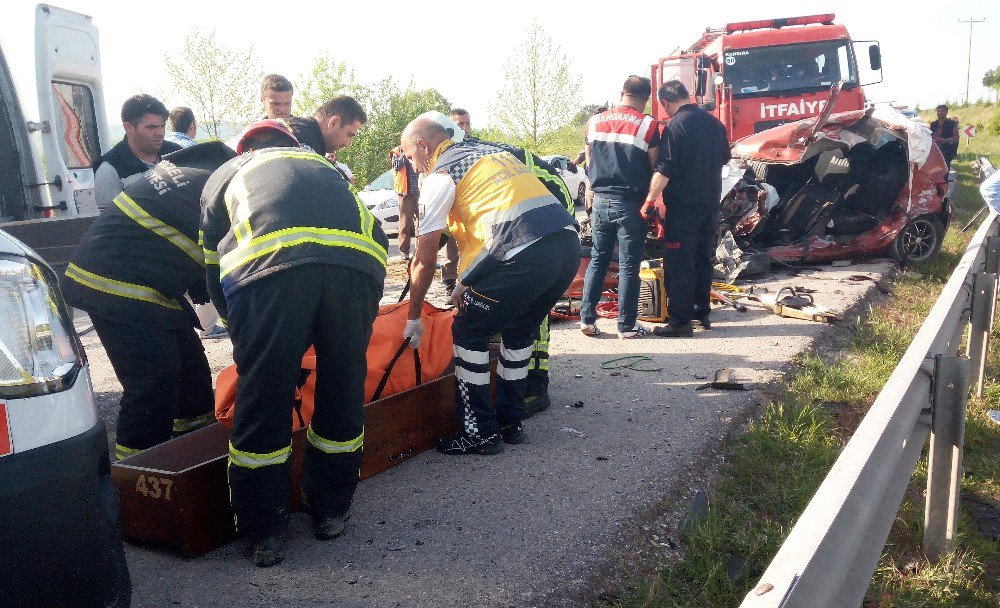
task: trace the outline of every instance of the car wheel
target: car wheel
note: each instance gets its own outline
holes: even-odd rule
[[[585,205],[586,187],[585,183],[581,183],[578,188],[578,193],[576,201],[579,205]]]
[[[926,214],[910,220],[893,242],[891,248],[893,257],[900,262],[922,262],[931,258],[940,250],[944,233],[944,226],[940,218],[931,214]]]

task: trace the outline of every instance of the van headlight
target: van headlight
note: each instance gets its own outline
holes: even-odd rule
[[[84,357],[67,311],[57,287],[57,280],[52,271],[40,263],[26,258],[0,254],[0,398],[23,398],[61,391],[71,387],[82,365]]]

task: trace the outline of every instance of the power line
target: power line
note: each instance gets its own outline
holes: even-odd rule
[[[969,23],[969,46],[968,50],[967,73],[965,93],[965,104],[969,104],[969,92],[971,68],[972,36],[973,24],[985,22],[985,18],[977,20],[973,18],[966,20],[958,19],[959,23]]]

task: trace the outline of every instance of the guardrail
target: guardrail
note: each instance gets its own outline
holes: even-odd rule
[[[743,600],[740,608],[841,608],[861,605],[927,436],[931,434],[924,531],[924,552],[933,559],[954,547],[966,410],[970,384],[981,395],[989,334],[995,313],[1000,255],[1000,218],[992,209],[970,242],[953,274],[900,362],[756,586]],[[971,324],[966,352],[970,358],[956,356],[967,324]]]

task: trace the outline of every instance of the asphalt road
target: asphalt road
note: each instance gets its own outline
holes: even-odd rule
[[[332,542],[314,541],[306,516],[293,516],[285,562],[271,569],[255,569],[248,562],[245,542],[237,541],[197,559],[185,559],[168,550],[132,545],[126,547],[134,585],[133,607],[304,607],[581,606],[618,579],[638,552],[668,554],[679,516],[664,508],[664,498],[678,498],[705,484],[705,466],[712,461],[723,437],[756,410],[760,393],[697,390],[717,369],[734,368],[742,380],[760,385],[778,378],[791,359],[827,329],[826,325],[778,317],[760,308],[744,313],[721,309],[714,313],[715,329],[684,339],[617,340],[613,320],[598,321],[606,333],[598,338],[583,337],[573,324],[561,323],[553,326],[551,353],[553,407],[525,423],[529,441],[495,456],[446,457],[430,451],[361,483],[344,536]],[[892,266],[886,262],[802,272],[799,276],[777,275],[757,284],[773,291],[785,284],[815,288],[815,301],[842,312],[858,302]],[[102,416],[113,430],[116,402],[120,389],[94,333],[84,335]],[[648,354],[659,371],[602,370],[601,362],[628,354]],[[206,344],[215,372],[231,363],[228,339]],[[387,300],[402,287],[395,278],[387,286]],[[435,286],[434,298],[443,299],[443,290]]]

